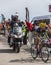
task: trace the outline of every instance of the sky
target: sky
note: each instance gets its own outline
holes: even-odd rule
[[[19,16],[19,19],[23,20],[24,22],[25,20],[25,7],[28,7],[30,15],[30,21],[31,21],[33,17],[38,16],[47,15],[51,14],[51,12],[49,12],[48,6],[51,5],[51,0],[0,0],[0,15],[2,12],[5,16],[5,17],[9,18],[8,17],[10,18],[13,13],[14,16],[15,12],[18,12]]]

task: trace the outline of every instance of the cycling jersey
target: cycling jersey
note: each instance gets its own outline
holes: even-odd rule
[[[43,30],[39,28],[38,27],[37,32],[39,36],[44,36],[45,38],[46,32],[47,34],[46,29],[44,29]]]

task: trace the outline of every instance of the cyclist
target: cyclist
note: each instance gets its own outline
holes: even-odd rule
[[[38,43],[41,49],[42,46],[41,39],[40,37],[43,37],[44,39],[48,38],[47,32],[46,29],[46,23],[41,23],[40,22],[39,27],[36,31],[37,33],[37,37],[35,41],[37,45]]]
[[[48,24],[48,35],[50,39],[51,37],[51,24]]]

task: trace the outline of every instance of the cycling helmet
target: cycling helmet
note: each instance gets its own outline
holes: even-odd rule
[[[40,23],[39,26],[41,28],[45,28],[46,26],[46,24],[44,23]]]

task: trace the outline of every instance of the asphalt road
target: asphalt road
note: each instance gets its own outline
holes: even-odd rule
[[[42,58],[38,58],[35,60],[33,60],[32,56],[31,56],[29,44],[27,45],[23,45],[21,48],[21,49],[20,53],[17,53],[13,52],[12,48],[10,48],[7,42],[7,37],[6,37],[2,35],[0,35],[0,65],[36,65],[34,64],[39,65],[51,65],[51,55],[47,63],[45,63],[40,59]]]

